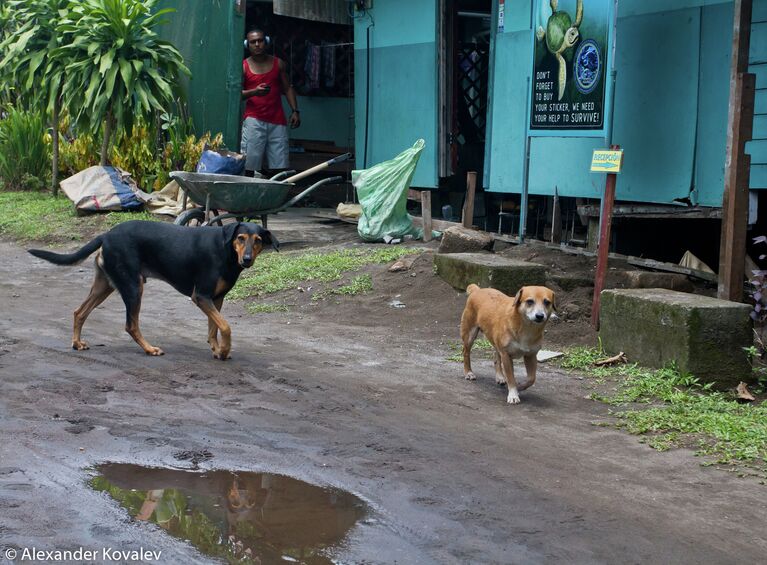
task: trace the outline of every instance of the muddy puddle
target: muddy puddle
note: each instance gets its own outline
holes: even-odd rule
[[[170,534],[193,544],[204,554],[233,563],[298,563],[317,564],[331,563],[332,549],[342,547],[349,532],[368,512],[365,502],[352,494],[338,489],[320,487],[282,475],[220,471],[199,473],[167,469],[150,468],[126,464],[105,464],[94,469],[90,485],[96,490],[106,492],[126,509],[134,519],[155,523]]]

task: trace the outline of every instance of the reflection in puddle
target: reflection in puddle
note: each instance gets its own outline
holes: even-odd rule
[[[94,489],[106,492],[128,510],[132,517],[156,523],[174,536],[191,542],[203,553],[235,563],[277,563],[296,562],[312,564],[333,563],[328,556],[328,550],[339,547],[352,526],[367,513],[365,503],[351,493],[331,488],[322,488],[289,477],[264,473],[235,473],[224,471],[211,471],[203,473],[151,468],[125,464],[106,464],[96,468],[96,476],[89,482]]]

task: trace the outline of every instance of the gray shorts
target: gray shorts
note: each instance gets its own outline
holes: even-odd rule
[[[269,169],[287,169],[289,165],[289,146],[287,126],[274,124],[248,117],[244,120],[242,130],[242,138],[240,152],[246,155],[246,162],[245,169],[251,171],[258,171],[262,169],[265,155]]]

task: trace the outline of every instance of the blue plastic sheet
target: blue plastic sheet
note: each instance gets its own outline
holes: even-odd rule
[[[198,163],[196,168],[196,172],[201,173],[212,173],[219,174],[240,175],[244,172],[245,164],[245,156],[227,151],[204,150]]]

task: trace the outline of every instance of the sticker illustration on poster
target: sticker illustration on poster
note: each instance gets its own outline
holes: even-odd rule
[[[534,53],[530,117],[530,135],[553,135],[569,130],[601,135],[605,128],[606,86],[609,77],[608,60],[613,0],[534,0]]]

